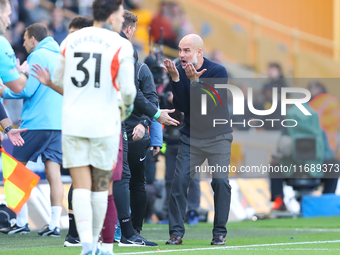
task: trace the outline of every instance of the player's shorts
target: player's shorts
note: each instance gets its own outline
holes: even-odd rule
[[[59,164],[62,164],[61,136],[61,130],[29,130],[20,134],[25,142],[23,146],[13,146],[13,157],[22,162],[26,162],[31,161],[36,162],[40,154],[43,162],[44,162],[48,159]]]
[[[120,136],[116,135],[107,137],[95,138],[89,138],[79,137],[67,135],[62,135],[63,166],[65,168],[70,168],[86,166],[90,165],[98,169],[103,170],[111,171],[116,163],[117,162],[117,158],[119,146],[119,140]]]
[[[117,161],[116,166],[113,173],[111,180],[112,181],[117,181],[121,180],[122,176],[123,164],[124,159],[123,144],[123,136],[121,132],[120,138],[119,149]]]

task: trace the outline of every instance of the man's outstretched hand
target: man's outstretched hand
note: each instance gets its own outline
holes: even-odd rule
[[[180,122],[170,117],[168,113],[172,113],[176,110],[174,109],[170,110],[166,109],[162,109],[161,111],[161,115],[156,120],[163,125],[171,125],[176,126],[181,123]]]
[[[23,146],[24,142],[25,143],[20,133],[27,131],[26,127],[25,129],[11,129],[7,134],[7,135],[9,139],[15,147],[16,146]]]
[[[165,59],[164,62],[164,66],[162,66],[163,69],[168,72],[174,82],[178,82],[179,80],[179,73],[173,61],[169,60],[170,59]]]
[[[30,74],[34,77],[42,84],[49,86],[50,86],[52,82],[51,79],[51,75],[49,70],[46,66],[44,70],[39,64],[34,64],[32,67],[32,72],[33,70],[36,74],[36,75],[32,73]]]

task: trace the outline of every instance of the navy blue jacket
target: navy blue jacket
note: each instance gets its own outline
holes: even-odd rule
[[[200,87],[211,92],[213,94],[211,90],[205,86],[201,86],[200,84],[195,84],[191,85],[182,66],[178,64],[177,68],[180,78],[180,82],[173,82],[170,76],[170,81],[174,97],[173,102],[175,108],[184,113],[184,125],[180,130],[182,133],[192,137],[205,139],[232,132],[232,128],[230,125],[230,120],[227,102],[227,89],[216,89],[222,101],[222,106],[216,96],[214,95],[217,104],[216,106],[211,97],[207,95],[207,115],[201,115],[201,94],[207,94],[204,90],[198,88]],[[221,65],[205,58],[202,67],[197,71],[199,72],[204,69],[208,70],[201,75],[200,80],[202,79],[209,85],[214,88],[214,84],[209,84],[209,82],[203,78],[224,78],[219,80],[225,84],[226,84],[228,79],[228,74],[225,68]],[[224,125],[217,125],[213,127],[213,119],[224,119],[228,121],[228,123]],[[192,101],[190,103],[190,95]]]

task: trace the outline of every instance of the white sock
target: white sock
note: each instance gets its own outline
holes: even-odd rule
[[[62,207],[60,206],[52,206],[51,209],[51,220],[49,224],[49,228],[50,230],[54,230],[55,227],[59,227],[60,229],[60,219],[62,211]]]
[[[113,251],[113,243],[102,243],[101,248],[103,251],[110,252],[112,253]]]
[[[72,200],[73,210],[76,225],[80,240],[82,244],[82,253],[85,254],[92,250],[92,218],[91,195],[91,191],[86,189],[73,189],[73,196]]]
[[[92,223],[93,243],[93,250],[95,251],[97,248],[98,238],[103,226],[106,214],[108,201],[108,191],[103,191],[99,192],[91,192],[91,202],[93,214]]]
[[[20,212],[17,215],[17,220],[16,222],[17,226],[22,227],[24,227],[28,222],[28,208],[27,203],[25,203],[22,208]]]

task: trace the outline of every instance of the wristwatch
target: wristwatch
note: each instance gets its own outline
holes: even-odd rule
[[[20,73],[23,73],[28,79],[29,74],[25,71],[20,71]]]
[[[4,128],[4,134],[6,135],[9,131],[13,129],[13,126],[6,126],[8,127]]]

